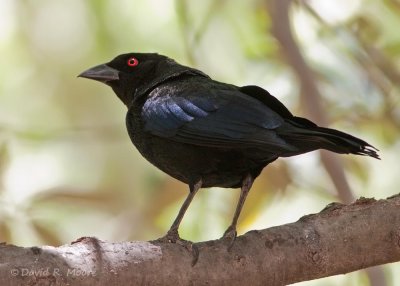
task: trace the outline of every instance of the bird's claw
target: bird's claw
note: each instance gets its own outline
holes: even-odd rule
[[[199,256],[199,251],[197,245],[192,242],[188,240],[185,240],[181,238],[180,237],[177,230],[169,230],[167,234],[164,236],[155,240],[156,242],[167,243],[173,243],[179,245],[183,247],[192,254],[192,260],[191,265],[193,266],[197,263]]]
[[[178,231],[174,229],[170,230],[169,230],[166,235],[162,237],[155,240],[156,242],[169,243],[177,243],[177,241],[182,240],[179,235]]]
[[[199,251],[197,246],[193,242],[186,240],[181,239],[176,242],[177,244],[182,246],[190,252],[192,256],[191,267],[195,266],[198,260],[199,256]]]
[[[229,226],[227,230],[225,232],[222,238],[223,239],[229,239],[230,241],[229,245],[228,246],[228,250],[229,252],[232,248],[236,239],[237,235],[236,228]]]

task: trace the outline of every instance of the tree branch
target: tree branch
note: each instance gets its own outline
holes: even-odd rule
[[[329,205],[319,213],[302,217],[297,222],[258,231],[251,231],[244,235],[238,237],[231,251],[227,251],[230,241],[220,240],[203,242],[194,244],[200,250],[197,265],[191,267],[192,253],[182,246],[175,244],[152,242],[133,242],[111,243],[88,237],[79,239],[71,244],[58,247],[45,246],[24,248],[5,244],[0,245],[0,285],[175,285],[282,285],[345,273],[364,268],[391,262],[400,261],[400,194],[384,200],[361,199],[350,205],[334,203]]]

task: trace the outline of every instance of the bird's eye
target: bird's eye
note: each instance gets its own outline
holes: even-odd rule
[[[127,64],[128,66],[133,67],[138,65],[139,63],[139,62],[136,58],[132,57],[128,59]]]

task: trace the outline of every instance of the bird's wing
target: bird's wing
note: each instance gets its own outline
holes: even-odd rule
[[[142,115],[144,122],[145,131],[157,136],[168,138],[174,141],[196,145],[232,148],[242,147],[246,148],[253,147],[265,149],[272,151],[288,151],[294,148],[277,135],[274,130],[283,124],[284,120],[279,114],[257,99],[245,94],[236,88],[218,88],[214,86],[207,88],[194,88],[166,93],[161,89],[157,91],[158,94],[149,97],[143,106]]]
[[[299,127],[316,127],[317,125],[311,121],[305,118],[294,116],[278,99],[273,96],[266,90],[260,87],[252,85],[247,86],[239,87],[239,91],[248,95],[260,101],[282,117],[288,122],[293,125]]]

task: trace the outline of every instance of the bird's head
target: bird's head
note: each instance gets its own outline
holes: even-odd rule
[[[86,78],[102,82],[110,86],[125,105],[129,106],[133,101],[139,98],[152,88],[164,81],[170,78],[186,72],[202,73],[194,69],[178,64],[173,60],[165,56],[154,53],[129,53],[119,55],[109,62],[91,68],[81,73],[78,77]]]

